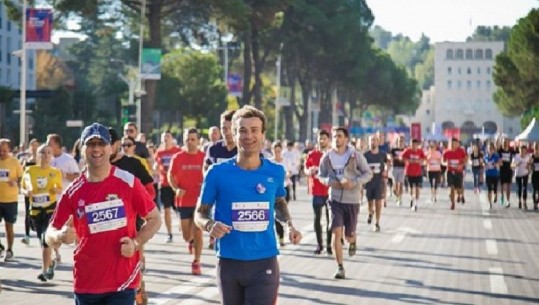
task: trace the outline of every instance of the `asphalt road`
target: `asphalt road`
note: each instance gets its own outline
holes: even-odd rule
[[[298,190],[298,200],[290,202],[290,209],[297,227],[301,228],[305,238],[299,246],[285,245],[280,254],[281,280],[278,304],[284,305],[315,304],[496,304],[539,304],[539,212],[518,210],[514,194],[511,208],[507,209],[498,204],[491,210],[487,208],[485,193],[476,196],[469,188],[466,194],[466,204],[457,206],[457,210],[449,211],[448,190],[441,188],[437,203],[431,204],[425,187],[417,212],[410,211],[407,204],[397,207],[393,198],[389,199],[381,220],[381,232],[372,232],[366,221],[367,214],[364,205],[360,214],[358,254],[350,259],[345,251],[345,267],[347,278],[343,280],[332,279],[336,264],[333,257],[313,255],[315,237],[312,227],[312,212],[310,199],[303,184]],[[187,244],[182,241],[175,218],[174,243],[165,244],[164,227],[147,245],[147,270],[145,277],[149,298],[149,304],[160,305],[191,304],[220,304],[215,282],[215,259],[213,251],[205,249],[202,255],[202,276],[191,276],[190,264],[192,260],[187,251]],[[62,262],[57,269],[55,279],[43,284],[36,278],[40,270],[40,249],[36,238],[29,247],[22,244],[23,222],[20,216],[16,225],[15,262],[0,263],[0,275],[3,287],[0,297],[0,305],[47,304],[61,305],[74,303],[72,296],[72,246],[62,246]]]

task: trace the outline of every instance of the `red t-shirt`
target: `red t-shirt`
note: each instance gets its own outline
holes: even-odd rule
[[[167,150],[163,149],[156,152],[154,158],[158,165],[159,177],[159,181],[160,185],[165,187],[169,186],[167,175],[170,164],[171,159],[173,155],[183,150],[177,146],[173,146],[173,147]]]
[[[401,157],[405,162],[405,175],[409,176],[414,177],[422,176],[422,163],[426,157],[422,149],[419,148],[415,150],[411,148],[406,148],[401,155]]]
[[[112,166],[109,175],[101,182],[88,182],[84,174],[75,180],[66,190],[60,200],[51,220],[51,226],[60,230],[72,214],[78,243],[74,253],[74,292],[79,293],[87,293],[98,294],[117,291],[128,288],[135,289],[139,287],[140,273],[139,251],[129,258],[122,257],[120,238],[125,237],[135,238],[136,234],[136,218],[137,214],[144,217],[155,208],[155,203],[138,179],[128,172]]]
[[[308,187],[309,193],[315,196],[328,196],[328,191],[329,187],[321,183],[316,174],[309,176],[309,182]],[[316,149],[309,152],[306,158],[305,163],[305,168],[308,169],[312,167],[319,167],[320,161],[324,153],[317,149]]]
[[[463,148],[459,147],[459,148],[455,150],[451,149],[448,149],[444,151],[443,156],[444,159],[447,163],[447,170],[453,172],[462,173],[464,168],[464,162],[467,156],[467,155]]]
[[[173,155],[171,162],[171,174],[179,188],[186,190],[182,197],[176,197],[176,206],[181,207],[195,207],[199,197],[203,180],[203,168],[205,156],[203,152],[199,151],[195,154],[191,154],[187,152],[183,151]]]

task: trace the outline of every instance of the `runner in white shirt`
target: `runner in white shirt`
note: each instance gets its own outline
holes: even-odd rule
[[[515,174],[517,186],[517,192],[519,203],[519,209],[522,209],[522,202],[526,211],[528,209],[526,199],[527,201],[527,192],[528,178],[530,170],[530,155],[527,154],[527,147],[523,145],[519,147],[519,154],[515,155],[512,161],[511,167],[515,170]]]
[[[290,176],[292,183],[292,199],[296,201],[296,184],[299,179],[299,174],[301,163],[301,153],[294,146],[294,141],[287,141],[287,149],[282,152],[282,157],[287,160],[293,170],[291,171]]]

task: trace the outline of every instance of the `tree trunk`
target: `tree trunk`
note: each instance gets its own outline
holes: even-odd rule
[[[294,116],[295,100],[296,100],[295,87],[296,82],[294,73],[287,73],[287,82],[290,89],[291,90],[289,100],[290,106],[283,107],[285,116],[285,124],[286,128],[285,132],[285,136],[287,140],[295,140],[295,132],[293,116]]]
[[[332,89],[333,89],[329,81],[319,83],[321,86],[320,112],[319,120],[320,124],[332,124]]]
[[[254,75],[255,81],[253,90],[254,102],[254,106],[258,109],[262,109],[262,93],[261,95],[262,87],[262,81],[261,76],[263,68],[263,60],[260,55],[260,39],[258,30],[255,25],[251,24],[251,29],[252,41],[251,39],[252,47],[252,57],[254,65]]]

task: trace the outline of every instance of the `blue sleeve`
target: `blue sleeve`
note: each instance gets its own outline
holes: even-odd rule
[[[283,197],[287,196],[286,195],[286,191],[284,187],[285,183],[286,172],[283,166],[281,165],[277,165],[277,167],[276,167],[278,172],[277,175],[277,181],[278,185],[276,191],[276,198]]]
[[[201,204],[209,205],[213,205],[217,198],[217,184],[216,184],[218,172],[214,166],[211,166],[207,172],[202,185],[200,198]]]

